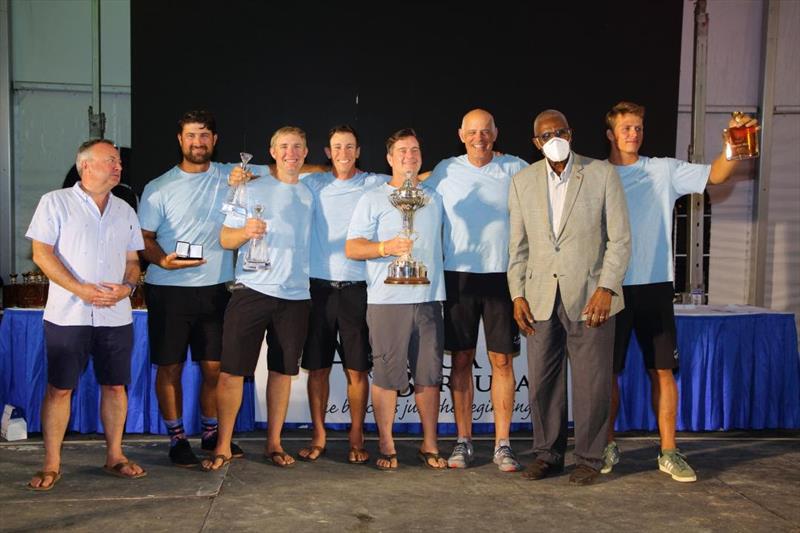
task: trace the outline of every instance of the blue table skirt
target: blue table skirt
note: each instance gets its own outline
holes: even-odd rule
[[[797,347],[797,335],[793,314],[753,314],[726,316],[677,316],[681,368],[677,375],[679,399],[678,430],[705,431],[737,429],[800,428],[800,360]],[[24,408],[29,432],[41,432],[40,408],[47,380],[41,310],[7,309],[0,324],[0,405],[8,403]],[[154,387],[156,371],[149,363],[146,312],[134,311],[134,347],[132,357],[132,383],[128,390],[129,404],[126,432],[164,434],[165,429],[159,413]],[[621,399],[616,430],[656,430],[656,420],[650,409],[650,383],[644,370],[640,350],[634,338],[629,352],[625,371],[620,379]],[[103,432],[99,414],[99,392],[90,363],[73,396],[69,430],[84,433]],[[200,369],[190,362],[184,369],[184,423],[189,433],[199,433],[199,402]],[[242,405],[235,431],[250,431],[264,428],[265,424],[255,422],[254,384],[246,380]],[[395,424],[397,431],[421,432],[420,424]],[[492,424],[476,424],[475,433],[493,432]],[[439,424],[441,434],[454,434],[454,424]],[[513,430],[530,429],[530,424],[514,423]],[[330,429],[345,429],[344,424],[333,424]]]

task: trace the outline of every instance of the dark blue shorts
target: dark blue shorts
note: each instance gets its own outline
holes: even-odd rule
[[[92,357],[96,379],[100,385],[128,385],[131,380],[131,354],[133,343],[133,324],[115,327],[71,326],[61,326],[45,321],[44,329],[48,366],[48,383],[59,389],[74,389],[78,384],[80,378],[88,363],[90,355]]]

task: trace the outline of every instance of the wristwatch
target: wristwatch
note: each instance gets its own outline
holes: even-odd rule
[[[127,286],[131,291],[128,297],[132,297],[135,291],[136,291],[137,285],[134,284],[128,281],[123,281],[123,285]]]

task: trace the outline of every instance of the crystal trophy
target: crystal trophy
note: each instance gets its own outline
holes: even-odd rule
[[[266,270],[270,268],[270,262],[268,254],[268,249],[265,236],[251,238],[249,244],[244,260],[242,268],[247,271],[251,271]],[[263,220],[262,215],[265,208],[260,204],[256,204],[253,209],[253,218],[259,220]]]
[[[415,212],[426,205],[429,199],[420,188],[412,183],[413,174],[407,171],[405,181],[401,187],[394,190],[389,196],[390,203],[401,212],[402,220],[402,229],[399,236],[412,240],[416,235],[413,228],[413,221]],[[414,259],[408,252],[400,256],[388,265],[388,276],[384,282],[388,284],[410,284],[415,285],[430,284],[427,274],[427,269],[423,263]]]
[[[759,147],[758,136],[759,126],[740,126],[727,128],[723,130],[723,137],[726,159],[730,161],[751,159],[759,157]],[[733,117],[736,118],[743,116],[742,112],[733,112]]]
[[[246,205],[246,192],[245,183],[240,183],[235,185],[230,186],[228,194],[222,207],[222,211],[227,214],[238,214],[245,217],[247,212]],[[241,163],[239,167],[246,171],[248,167],[248,163],[252,159],[253,155],[245,152],[240,152]]]

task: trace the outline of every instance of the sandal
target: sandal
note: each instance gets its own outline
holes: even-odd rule
[[[380,453],[376,461],[376,467],[380,470],[385,471],[390,471],[397,470],[399,465],[397,462],[397,453],[390,454],[386,454]],[[381,466],[377,461],[381,461],[379,460],[383,460],[389,463],[389,466]],[[392,461],[395,461],[395,466],[391,466]]]
[[[133,468],[139,465],[131,461],[122,461],[112,466],[106,465],[103,466],[103,470],[107,473],[116,477],[127,479],[138,479],[146,476],[147,472],[143,469],[137,474],[126,474],[121,471],[126,467]]]
[[[417,456],[420,461],[428,468],[436,470],[444,470],[448,468],[447,463],[443,466],[434,466],[434,464],[439,464],[439,461],[443,458],[436,452],[424,452],[421,450],[419,450]],[[433,459],[433,463],[431,462]]]
[[[34,486],[29,483],[27,485],[27,489],[34,491],[47,491],[51,490],[62,477],[60,472],[50,471],[37,471],[34,477],[40,479],[43,484],[47,478],[51,478],[52,480],[50,484],[46,486],[38,485],[40,486]]]
[[[369,455],[366,449],[362,447],[352,446],[349,451],[348,460],[349,464],[366,464],[369,460]],[[359,461],[358,456],[363,453],[365,458],[360,460]]]
[[[305,462],[315,462],[325,454],[326,450],[327,449],[323,446],[312,445],[301,449],[298,453],[298,459]],[[305,456],[301,454],[305,451],[307,452]],[[311,455],[316,453],[316,455],[312,457]]]
[[[209,457],[201,462],[201,467],[204,471],[208,472],[215,471],[219,470],[230,464],[232,460],[232,456],[226,456],[221,454],[217,454]],[[213,467],[218,460],[222,460],[222,463],[216,468]]]
[[[288,463],[286,458],[292,458],[292,456],[287,453],[283,451],[276,451],[272,452],[268,452],[264,454],[265,459],[274,466],[282,468],[287,468],[292,467],[296,464],[294,462]],[[280,457],[284,462],[280,463],[275,460]]]

